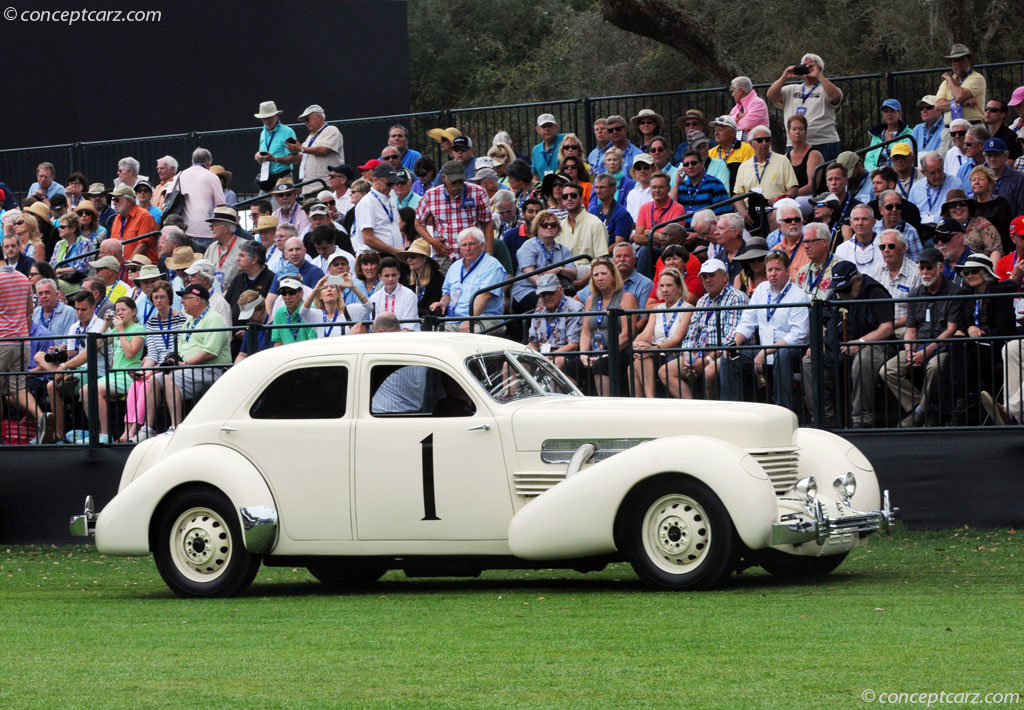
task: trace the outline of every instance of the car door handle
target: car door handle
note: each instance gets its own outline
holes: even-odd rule
[[[477,431],[479,430],[488,431],[491,429],[489,424],[484,423],[469,428],[467,431]]]
[[[228,425],[223,425],[225,426],[220,427],[220,431],[228,433],[237,432],[237,429],[233,427]]]

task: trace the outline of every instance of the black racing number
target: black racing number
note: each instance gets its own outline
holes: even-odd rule
[[[433,443],[433,433],[421,440],[422,472],[424,508],[423,521],[440,520],[436,513],[434,482]]]

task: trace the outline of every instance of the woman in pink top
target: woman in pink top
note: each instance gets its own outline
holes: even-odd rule
[[[741,140],[746,140],[751,129],[759,125],[769,127],[769,118],[766,102],[754,92],[751,80],[743,75],[733,79],[730,85],[730,92],[736,102],[729,115],[735,119],[738,129],[737,137]]]

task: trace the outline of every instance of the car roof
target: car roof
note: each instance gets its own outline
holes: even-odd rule
[[[439,357],[451,361],[453,357],[458,360],[480,353],[509,350],[523,350],[527,348],[521,344],[507,339],[486,335],[443,332],[403,332],[382,333],[315,339],[266,350],[247,360],[258,358],[265,361],[274,358],[286,363],[298,357],[305,357],[336,353],[341,354],[400,354],[404,353]]]

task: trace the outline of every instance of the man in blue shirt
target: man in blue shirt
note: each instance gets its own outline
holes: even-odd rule
[[[588,163],[591,167],[591,174],[603,172],[603,170],[596,170],[600,165],[603,169],[605,151],[610,144],[610,138],[606,127],[607,119],[603,118],[599,118],[595,120],[593,127],[596,144],[596,148],[588,155]]]
[[[40,200],[44,199],[48,200],[58,194],[65,195],[65,188],[54,180],[55,169],[52,163],[48,162],[44,162],[39,164],[36,170],[36,181],[28,188],[28,195],[36,198]]]
[[[606,128],[610,141],[609,146],[613,145],[623,153],[623,169],[628,176],[633,163],[634,158],[643,152],[628,140],[626,119],[620,115],[611,115],[606,120]],[[599,165],[593,165],[594,173],[600,174],[606,171],[603,162]]]
[[[558,133],[558,125],[553,115],[549,113],[538,115],[536,131],[542,137],[542,142],[533,147],[531,158],[532,174],[540,181],[547,175],[557,171],[559,162],[558,155],[564,134]]]
[[[409,148],[409,133],[407,128],[399,123],[390,127],[388,137],[388,145],[398,149],[401,157],[401,166],[410,171],[414,170],[415,163],[422,155],[417,151]]]
[[[944,162],[937,152],[922,152],[921,163],[925,177],[915,182],[910,189],[908,199],[920,209],[922,224],[937,224],[942,220],[941,209],[942,205],[946,200],[946,194],[953,189],[963,189],[960,182],[955,176],[947,176],[944,172]]]
[[[926,95],[917,103],[920,111],[922,122],[913,127],[912,134],[916,140],[919,158],[918,165],[922,168],[921,159],[926,152],[939,151],[942,143],[943,124],[941,120],[942,113],[935,108],[935,103],[939,100],[933,95]]]
[[[260,104],[259,110],[254,116],[262,121],[264,127],[260,135],[258,150],[254,157],[260,168],[257,181],[260,191],[269,192],[281,177],[291,176],[291,164],[280,162],[280,158],[286,158],[290,156],[286,141],[297,139],[293,129],[281,123],[280,116],[284,110],[278,110],[274,101],[265,101]]]
[[[588,211],[598,217],[604,224],[608,234],[609,246],[617,242],[628,242],[629,238],[633,231],[634,222],[628,211],[614,199],[617,185],[616,180],[612,175],[604,173],[597,176],[594,180],[594,190],[596,199]]]
[[[503,288],[496,288],[480,293],[474,300],[473,295],[483,289],[507,279],[507,273],[499,261],[484,251],[485,239],[483,231],[476,227],[468,227],[458,234],[459,253],[463,257],[452,263],[444,279],[441,299],[430,306],[430,310],[449,317],[465,317],[471,315],[486,315],[492,318],[477,322],[471,330],[470,321],[449,321],[445,323],[445,331],[464,332],[479,331],[499,324],[498,318],[502,317],[504,304]],[[488,331],[493,335],[500,335],[504,328]]]

